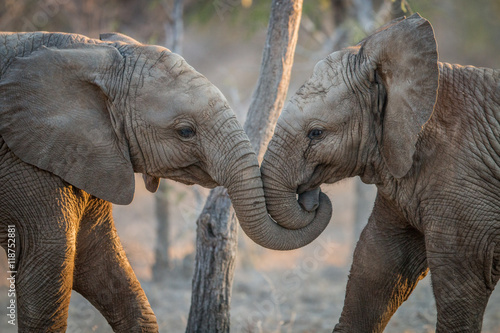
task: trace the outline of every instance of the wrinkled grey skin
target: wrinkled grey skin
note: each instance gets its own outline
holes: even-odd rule
[[[500,71],[485,68],[465,67],[438,62],[436,44],[431,24],[416,14],[407,19],[394,21],[356,46],[332,54],[317,64],[311,77],[290,101],[280,118],[261,167],[268,212],[277,222],[288,227],[302,227],[291,209],[281,209],[289,198],[301,193],[300,205],[295,202],[295,208],[313,210],[318,186],[323,183],[333,183],[348,177],[359,176],[365,183],[377,185],[378,193],[373,211],[357,245],[349,278],[343,312],[333,332],[382,332],[396,309],[405,301],[419,281],[430,271],[438,311],[437,332],[480,332],[484,311],[490,295],[500,276]]]
[[[321,233],[331,215],[331,207],[328,203],[318,210],[316,222],[300,230],[287,230],[274,223],[267,214],[257,158],[244,131],[220,91],[179,56],[162,47],[143,45],[124,35],[108,34],[102,36],[103,41],[72,34],[42,33],[1,33],[0,41],[0,244],[8,251],[7,225],[14,225],[16,230],[16,282],[19,332],[65,331],[68,306],[72,288],[86,297],[104,316],[116,332],[154,332],[158,330],[155,316],[126,258],[115,230],[110,203],[129,204],[134,194],[134,173],[143,173],[147,190],[156,191],[160,178],[168,178],[188,184],[196,183],[207,187],[226,186],[242,228],[254,241],[269,248],[290,249],[305,245]]]

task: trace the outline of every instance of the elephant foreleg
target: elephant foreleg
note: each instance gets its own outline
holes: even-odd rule
[[[402,303],[406,300],[417,284],[419,280],[425,276],[428,270],[426,261],[425,244],[423,235],[403,222],[402,218],[378,197],[373,211],[356,247],[346,292],[346,297],[341,317],[333,332],[368,333],[382,332],[393,314]]]
[[[443,231],[439,233],[435,232],[426,238],[428,263],[430,268],[433,288],[436,300],[437,316],[436,333],[456,333],[460,332],[475,333],[481,332],[482,323],[484,312],[490,296],[498,279],[497,267],[498,263],[498,250],[496,244],[476,230],[476,234],[472,231],[468,231],[465,226],[461,229],[463,234],[471,235],[467,242],[453,231],[449,233],[450,228],[433,226]],[[473,236],[479,236],[473,248],[471,244]]]
[[[48,224],[54,226],[39,230],[22,230],[22,249],[19,264],[16,285],[16,290],[18,301],[18,322],[19,332],[62,332],[66,331],[68,310],[72,290],[75,249],[75,243],[76,225],[61,218],[58,223]]]
[[[111,211],[111,204],[96,198],[88,208],[85,216],[81,222],[77,240],[78,247],[75,263],[75,271],[73,288],[92,303],[104,316],[115,332],[159,332],[156,319],[144,292],[127,259],[115,229]]]

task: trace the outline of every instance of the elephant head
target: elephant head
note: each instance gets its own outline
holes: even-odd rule
[[[189,66],[183,58],[162,47],[142,44],[124,35],[108,34],[100,36],[105,41],[76,39],[70,34],[38,34],[15,36],[16,39],[38,39],[25,44],[34,48],[11,60],[6,68],[1,68],[0,87],[1,118],[0,133],[9,147],[21,160],[57,175],[69,183],[99,198],[118,204],[127,204],[132,201],[134,192],[134,172],[143,174],[147,189],[156,192],[160,178],[168,178],[187,184],[198,184],[210,188],[220,185],[227,188],[242,228],[256,242],[267,247],[279,249],[298,248],[318,236],[326,225],[324,216],[330,215],[331,207],[327,204],[317,214],[322,223],[314,223],[301,230],[286,230],[272,221],[267,213],[258,162],[249,140],[221,92],[202,75]],[[47,47],[40,40],[58,41]]]
[[[408,18],[393,21],[357,45],[331,54],[325,59],[316,64],[312,76],[297,92],[286,106],[277,123],[274,135],[265,154],[261,169],[266,201],[269,213],[278,223],[287,228],[301,228],[309,223],[310,216],[318,206],[318,187],[323,183],[333,183],[348,177],[359,176],[367,183],[379,183],[384,181],[383,177],[404,178],[411,168],[419,132],[432,114],[437,95],[438,80],[437,48],[430,22],[415,14]],[[297,203],[296,194],[300,197]]]

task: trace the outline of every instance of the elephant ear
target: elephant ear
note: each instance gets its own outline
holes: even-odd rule
[[[429,22],[417,13],[406,19],[393,21],[380,31],[369,37],[361,44],[360,54],[366,56],[376,71],[375,77],[380,78],[387,94],[381,117],[382,121],[382,133],[379,144],[382,156],[391,174],[398,179],[404,177],[412,166],[418,135],[432,114],[436,102],[439,76],[437,46],[432,27]]]
[[[124,61],[116,48],[106,45],[78,44],[65,49],[51,49],[44,47],[28,56],[14,59],[0,80],[0,100],[2,104],[0,111],[0,134],[15,155],[25,162],[51,172],[71,184],[99,198],[118,204],[127,204],[132,201],[134,192],[134,175],[127,144],[117,136],[120,126],[118,115],[110,113],[109,89],[104,86],[110,82],[109,73],[115,72],[113,68]]]

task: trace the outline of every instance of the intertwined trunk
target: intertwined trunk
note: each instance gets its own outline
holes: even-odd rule
[[[198,219],[196,264],[192,292],[192,303],[186,332],[229,332],[230,326],[230,319],[229,315],[231,292],[237,243],[237,230],[235,214],[226,191],[220,188],[211,191],[202,213]],[[273,0],[267,37],[258,85],[254,93],[245,125],[245,129],[258,156],[261,161],[265,147],[269,141],[286,96],[301,14],[302,0]]]

